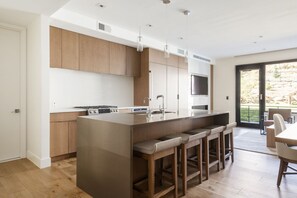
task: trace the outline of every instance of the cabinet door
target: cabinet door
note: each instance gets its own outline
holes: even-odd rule
[[[77,33],[65,30],[62,30],[62,68],[69,69],[73,69],[78,70],[79,68],[79,34]]]
[[[79,69],[83,71],[87,71],[92,72],[94,71],[94,47],[96,39],[92,37],[84,35],[79,35]]]
[[[110,42],[110,72],[111,74],[122,75],[126,75],[126,47],[123,45],[115,43]]]
[[[61,29],[54,27],[50,27],[50,67],[57,68],[61,68],[61,39],[62,35],[61,34]]]
[[[149,68],[150,68],[149,79],[149,94],[151,99],[150,103],[150,107],[153,108],[159,108],[160,105],[162,105],[162,101],[161,99],[157,100],[156,98],[158,95],[162,95],[165,97],[164,100],[165,107],[166,109],[166,67],[167,66],[154,63],[150,63]]]
[[[179,89],[179,110],[188,109],[188,102],[190,91],[190,84],[189,75],[187,69],[183,69],[179,68],[179,72],[178,78],[179,76],[178,82],[179,80],[179,86],[178,91]]]
[[[160,51],[155,49],[149,48],[149,62],[157,63],[159,64],[166,65],[167,63],[167,61],[165,57],[164,56],[164,52]]]
[[[53,157],[65,154],[69,153],[68,152],[68,122],[54,122],[50,123],[50,157]]]
[[[185,58],[186,57],[178,57],[178,66],[179,68],[188,69],[188,63],[186,63]]]
[[[175,55],[172,54],[172,56],[171,54],[169,58],[167,58],[167,66],[178,67],[178,61],[179,57]]]
[[[167,109],[176,112],[178,109],[178,73],[178,69],[177,67],[173,67],[167,66],[167,75],[166,79],[167,85],[167,99],[166,97],[167,103]]]
[[[104,40],[98,39],[97,38],[95,42],[94,55],[94,72],[101,73],[109,73],[110,71],[110,46],[109,42]]]
[[[77,151],[76,142],[77,125],[77,122],[75,121],[70,121],[69,124],[69,153],[72,153]]]
[[[128,47],[126,47],[126,75],[129,76],[139,76],[140,74],[140,54],[141,53],[137,52],[136,48]]]

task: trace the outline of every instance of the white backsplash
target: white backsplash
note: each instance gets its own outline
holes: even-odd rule
[[[72,70],[51,68],[50,71],[50,109],[68,108],[70,107],[88,105],[106,105],[129,106],[133,106],[133,77],[118,76],[114,75],[104,74],[99,74]]]

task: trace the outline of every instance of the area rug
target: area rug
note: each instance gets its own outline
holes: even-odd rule
[[[266,135],[260,135],[260,133],[259,129],[244,128],[240,127],[236,127],[234,130],[234,148],[242,150],[250,151],[260,153],[268,154],[273,155],[278,155],[276,154],[276,150],[277,149],[273,148],[266,147]]]

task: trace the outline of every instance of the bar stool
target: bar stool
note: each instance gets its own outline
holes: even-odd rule
[[[221,141],[222,159],[222,164],[223,170],[225,167],[225,162],[226,158],[230,157],[231,155],[232,163],[234,162],[234,143],[233,134],[233,130],[236,126],[237,124],[236,122],[232,122],[232,123],[227,124],[225,129],[221,134],[221,138],[220,136]],[[227,134],[229,139],[230,145],[230,147],[226,148],[225,141],[226,136]],[[227,150],[227,154],[226,152]]]
[[[212,125],[212,126],[205,127],[204,129],[200,129],[198,130],[203,130],[207,129],[210,130],[209,135],[203,138],[204,152],[205,170],[206,176],[206,180],[208,180],[209,176],[209,170],[212,166],[217,165],[217,169],[219,172],[220,168],[220,133],[224,130],[225,126],[216,125]],[[216,141],[216,158],[214,161],[210,163],[209,146],[210,141],[211,141],[214,140]],[[191,130],[190,133],[192,132]]]
[[[200,184],[202,181],[202,141],[200,140],[206,136],[209,131],[210,130],[200,130],[202,131],[196,133],[190,134],[184,133],[180,133],[169,135],[163,138],[168,139],[177,137],[181,137],[182,139],[180,148],[181,152],[181,157],[182,177],[182,187],[183,195],[186,195],[187,189],[187,182],[192,179],[198,176]],[[192,148],[196,146],[197,167],[197,171],[194,172],[188,175],[187,166],[188,168],[188,157],[187,153],[188,149]]]
[[[176,137],[178,138],[174,138],[163,141],[159,140],[151,140],[134,144],[133,148],[134,152],[134,156],[135,156],[139,157],[148,161],[148,196],[149,198],[160,197],[174,190],[174,197],[177,198],[178,196],[178,191],[177,168],[177,148],[181,143],[181,137]],[[172,168],[173,184],[167,188],[157,193],[155,193],[155,161],[157,160],[172,155]]]

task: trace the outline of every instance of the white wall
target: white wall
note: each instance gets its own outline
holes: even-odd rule
[[[48,17],[42,15],[35,18],[27,27],[27,158],[34,162],[38,167],[42,168],[50,166],[49,149],[49,99],[49,24]]]
[[[129,106],[133,106],[133,77],[117,76],[116,75],[100,74],[71,70],[50,68],[50,109],[52,110],[61,108],[65,108],[77,106],[90,105],[106,105]]]
[[[235,87],[236,82],[235,77],[235,66],[243,64],[255,63],[275,61],[283,60],[296,59],[297,57],[297,49],[289,49],[291,50],[286,50],[274,52],[270,52],[259,54],[247,55],[243,56],[220,59],[216,61],[216,65],[214,67],[214,109],[222,111],[230,111],[230,121],[235,121],[235,96],[236,92]],[[229,96],[229,100],[226,100],[226,96]]]
[[[194,74],[208,77],[208,92],[210,95],[210,64],[206,63],[193,59],[189,59],[188,65],[189,79],[189,91],[191,88],[191,74]],[[208,109],[210,109],[210,98],[208,94],[208,96],[200,95],[191,95],[191,91],[190,93],[189,98],[189,108],[190,108],[195,105],[208,105]]]

